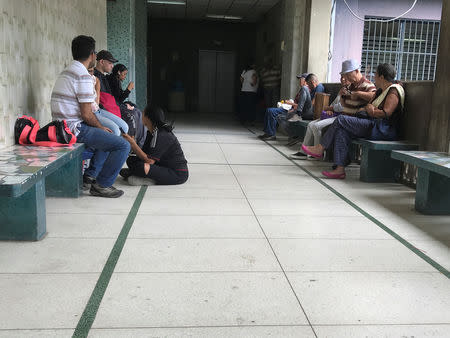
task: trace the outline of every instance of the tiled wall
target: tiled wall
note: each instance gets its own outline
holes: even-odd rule
[[[77,35],[83,34],[93,36],[97,42],[97,49],[106,48],[106,0],[73,0],[69,1],[53,0],[0,0],[1,7],[0,21],[0,148],[13,143],[13,130],[15,119],[24,113],[34,116],[43,126],[51,120],[50,105],[50,95],[57,76],[71,61],[71,40]]]
[[[118,61],[128,67],[128,77],[123,83],[124,89],[130,80],[135,82],[135,88],[130,94],[129,99],[137,104],[139,108],[143,109],[145,107],[147,94],[147,13],[146,0],[118,0],[114,1],[109,1],[107,5],[108,27],[108,49]]]

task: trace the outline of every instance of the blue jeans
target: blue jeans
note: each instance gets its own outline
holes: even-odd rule
[[[277,118],[278,115],[287,113],[286,109],[280,108],[268,108],[266,111],[264,122],[264,132],[269,135],[273,135],[272,136],[276,134]]]
[[[121,134],[120,128],[122,129],[124,133],[128,133],[128,126],[126,122],[119,117],[103,109],[99,109],[99,110],[95,112],[95,114],[100,123],[105,127],[111,129],[114,135],[120,136]]]
[[[110,187],[114,182],[119,172],[128,156],[130,149],[130,143],[121,137],[117,136],[98,128],[89,126],[85,123],[81,123],[77,137],[77,141],[80,143],[85,143],[86,147],[93,148],[94,154],[90,162],[89,168],[85,171],[85,175],[95,178],[98,184],[103,187]]]

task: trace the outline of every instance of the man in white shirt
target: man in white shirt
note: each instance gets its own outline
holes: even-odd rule
[[[90,194],[95,196],[115,198],[123,195],[123,191],[114,188],[113,184],[128,155],[130,148],[129,143],[124,139],[111,133],[111,130],[103,126],[92,112],[91,105],[94,100],[94,91],[92,79],[87,70],[95,65],[96,56],[95,47],[95,41],[92,37],[80,35],[74,38],[72,42],[72,53],[74,61],[58,76],[51,97],[51,108],[53,120],[66,120],[70,129],[77,137],[77,142],[82,143],[95,150],[89,167],[85,172],[83,179],[84,184],[90,187]]]

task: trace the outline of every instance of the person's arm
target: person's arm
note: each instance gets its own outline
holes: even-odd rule
[[[375,107],[371,104],[366,105],[366,110],[369,116],[376,118],[387,118],[391,116],[396,109],[399,103],[399,97],[397,93],[396,94],[396,89],[391,89],[385,99],[384,105],[383,109],[379,109]]]
[[[104,127],[99,121],[95,115],[92,111],[91,106],[92,102],[88,103],[80,103],[81,115],[82,120],[88,125],[94,127],[99,128],[105,131],[112,133],[112,131],[108,128]]]
[[[98,78],[96,77],[95,76],[96,81],[95,85],[96,97],[96,102],[98,106],[100,102],[100,82]]]
[[[122,136],[125,139],[129,142],[131,147],[133,151],[140,159],[146,163],[152,164],[156,163],[154,162],[156,161],[148,157],[146,153],[139,147],[134,139],[130,135],[123,133]]]
[[[370,92],[360,91],[353,91],[351,95],[351,100],[359,100],[359,99],[369,102],[375,97],[375,91]]]
[[[297,106],[296,110],[298,115],[302,115],[301,114],[303,111],[304,106],[307,98],[307,94],[305,89],[303,88],[301,91]]]
[[[253,73],[252,78],[252,80],[251,84],[253,87],[256,86],[258,79],[258,77],[256,73],[257,72]]]

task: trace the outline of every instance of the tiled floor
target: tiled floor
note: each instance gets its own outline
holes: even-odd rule
[[[450,337],[450,282],[447,277],[369,219],[369,214],[444,267],[450,269],[450,217],[421,215],[413,210],[414,191],[399,184],[369,184],[360,182],[358,167],[353,164],[348,171],[348,179],[341,181],[325,180],[326,186],[315,178],[329,163],[305,160],[292,162],[285,157],[297,149],[285,147],[283,137],[269,145],[256,139],[254,134],[225,118],[211,121],[211,117],[189,116],[178,117],[175,131],[189,160],[190,178],[186,184],[179,186],[150,186],[146,191],[108,284],[100,287],[104,294],[89,333],[90,337],[277,337]],[[48,234],[40,243],[0,242],[0,337],[71,337],[85,308],[92,312],[89,299],[107,261],[140,191],[118,179],[116,185],[125,190],[125,196],[114,201],[86,196],[77,199],[47,199],[47,220]],[[332,188],[363,210],[366,216],[335,194]]]

